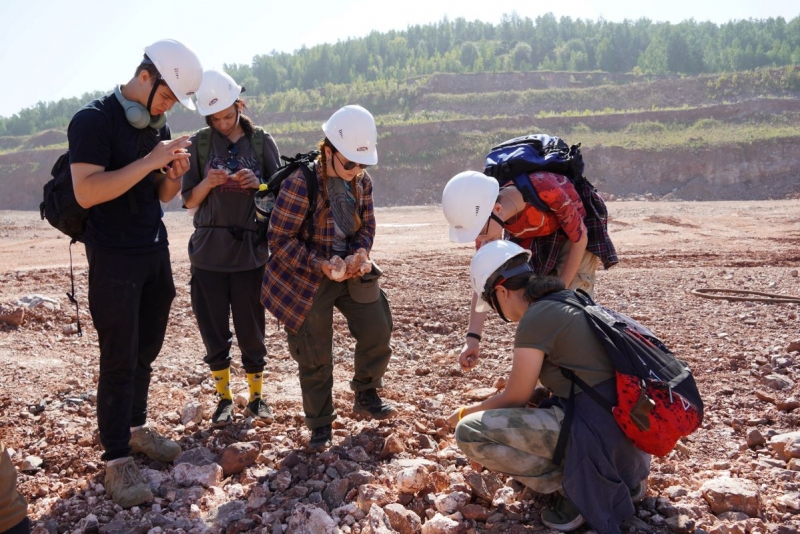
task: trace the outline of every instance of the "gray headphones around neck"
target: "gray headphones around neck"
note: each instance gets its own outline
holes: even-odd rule
[[[134,127],[138,129],[143,129],[149,127],[156,129],[162,128],[166,123],[166,115],[152,116],[149,112],[146,107],[136,102],[127,100],[121,93],[121,86],[117,85],[114,91],[115,95],[120,103],[123,107],[127,121]]]

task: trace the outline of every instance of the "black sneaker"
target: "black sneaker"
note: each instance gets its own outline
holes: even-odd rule
[[[568,532],[576,529],[581,526],[585,522],[584,518],[571,502],[564,496],[557,492],[551,507],[543,510],[541,514],[541,518],[544,525],[550,528],[563,532]]]
[[[221,399],[218,404],[216,409],[211,420],[212,427],[221,427],[230,424],[233,420],[234,408],[232,400],[226,399]]]
[[[245,416],[253,417],[267,423],[271,423],[274,421],[274,417],[271,408],[260,398],[250,401],[244,411]]]
[[[390,404],[382,400],[378,395],[375,388],[357,392],[356,391],[353,409],[356,413],[368,416],[377,420],[381,420],[389,418],[396,414],[396,409]]]
[[[325,451],[332,443],[332,425],[325,425],[320,427],[313,429],[309,442],[306,448],[307,452],[315,453]]]

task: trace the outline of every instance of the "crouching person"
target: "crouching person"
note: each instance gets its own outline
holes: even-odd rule
[[[470,281],[478,297],[476,311],[495,310],[504,320],[518,323],[515,336],[512,368],[506,388],[500,393],[481,402],[459,408],[449,418],[459,447],[467,456],[491,470],[508,474],[538,493],[555,494],[552,506],[541,513],[542,522],[548,527],[561,531],[572,531],[587,521],[595,531],[606,533],[619,533],[621,523],[634,514],[634,502],[644,497],[651,456],[636,448],[626,437],[609,412],[605,411],[592,399],[576,390],[574,412],[563,463],[556,465],[553,460],[572,383],[561,374],[559,367],[570,369],[603,396],[612,401],[616,400],[614,370],[607,354],[582,313],[567,304],[540,298],[550,293],[566,290],[563,281],[556,277],[533,275],[528,261],[530,252],[509,241],[494,241],[481,247],[470,262]],[[535,408],[527,407],[538,381],[553,392],[553,396]],[[478,363],[464,355],[459,363],[467,370]]]

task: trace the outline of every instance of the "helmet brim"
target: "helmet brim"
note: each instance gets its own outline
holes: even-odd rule
[[[181,104],[188,109],[192,111],[194,111],[197,109],[194,102],[191,98],[192,97],[181,97],[176,95],[176,97]],[[174,89],[173,92],[174,94]]]
[[[487,301],[483,300],[479,295],[476,302],[475,311],[479,313],[487,312],[491,311],[491,307]]]
[[[473,242],[478,236],[480,232],[480,228],[470,229],[461,228],[457,228],[453,226],[449,226],[449,237],[451,242],[458,243],[466,243]]]

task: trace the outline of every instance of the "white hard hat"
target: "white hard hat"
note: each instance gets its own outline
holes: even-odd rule
[[[347,160],[357,163],[368,165],[374,165],[378,163],[378,158],[376,146],[377,142],[377,131],[374,119],[371,113],[363,107],[356,105],[347,105],[338,110],[322,125],[322,129],[328,139],[333,145]]]
[[[221,70],[206,70],[203,74],[202,82],[196,94],[198,112],[203,116],[209,116],[226,109],[232,105],[239,97],[242,91],[242,87],[235,82],[231,76]]]
[[[196,109],[191,97],[199,89],[203,75],[203,70],[198,56],[190,49],[180,42],[170,39],[164,39],[147,46],[144,51],[156,68],[163,79],[181,103],[190,110]]]
[[[449,232],[450,240],[459,243],[474,241],[487,221],[496,202],[499,192],[499,182],[495,179],[476,171],[466,171],[456,175],[448,181],[443,191],[442,198],[442,206],[445,217],[450,227]]]
[[[530,259],[531,252],[510,241],[504,240],[497,240],[485,244],[476,252],[471,261],[470,268],[470,282],[473,289],[478,296],[475,308],[475,312],[487,312],[492,308],[483,297],[487,282],[506,262],[519,255],[526,255],[526,262]],[[526,268],[520,269],[520,272],[506,273],[497,273],[508,275],[507,278],[531,270],[527,263]]]

